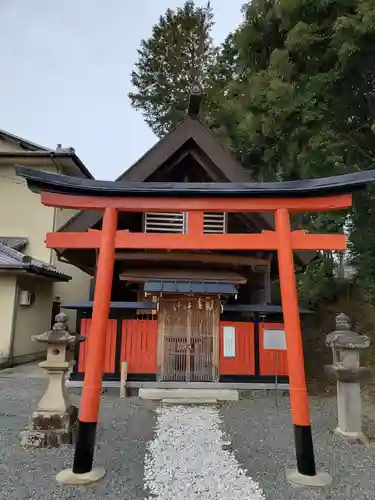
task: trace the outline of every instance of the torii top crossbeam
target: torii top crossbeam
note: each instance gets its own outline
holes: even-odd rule
[[[47,191],[64,194],[105,197],[130,197],[147,196],[166,197],[175,196],[187,198],[197,197],[212,198],[268,198],[272,197],[283,198],[288,198],[335,195],[350,193],[357,189],[363,189],[367,184],[375,181],[375,170],[364,171],[335,176],[313,179],[281,182],[209,183],[129,182],[93,180],[49,173],[34,169],[17,166],[16,170],[17,174],[26,179],[30,189],[35,192]]]
[[[128,183],[85,180],[18,167],[16,172],[26,180],[30,189],[41,194],[41,202],[48,206],[85,210],[104,210],[102,229],[78,233],[48,233],[46,241],[49,248],[99,248],[94,304],[79,421],[79,427],[73,469],[73,473],[82,474],[90,472],[92,468],[104,362],[106,324],[109,311],[115,252],[115,248],[128,248],[183,250],[277,250],[287,348],[291,409],[294,426],[298,473],[309,476],[316,476],[304,366],[303,350],[293,258],[293,250],[346,250],[346,237],[342,235],[311,235],[301,231],[291,231],[290,212],[315,212],[345,209],[351,206],[352,200],[351,192],[365,187],[367,183],[375,182],[375,170],[319,179],[271,183],[198,183]],[[204,212],[271,212],[275,214],[275,231],[266,231],[256,234],[204,234],[203,223]],[[187,234],[146,234],[117,230],[118,211],[140,212],[165,211],[173,212],[178,211],[188,212]]]
[[[363,187],[374,179],[374,171],[368,171],[328,178],[287,182],[257,183],[127,183],[79,179],[25,168],[17,166],[17,173],[26,179],[29,187],[33,192],[41,192],[41,202],[48,206],[84,210],[102,210],[111,207],[121,211],[135,212],[170,211],[189,211],[187,234],[148,234],[117,231],[115,245],[119,249],[135,249],[139,248],[179,250],[278,250],[276,231],[265,231],[261,234],[203,234],[203,212],[275,212],[281,209],[287,209],[288,213],[313,211],[317,212],[343,209],[349,207],[352,201],[350,192]],[[346,246],[346,238],[342,235],[311,235],[295,230],[292,234],[292,250],[344,250]],[[47,235],[47,246],[51,248],[100,248],[101,232],[90,231],[83,233],[51,233]]]

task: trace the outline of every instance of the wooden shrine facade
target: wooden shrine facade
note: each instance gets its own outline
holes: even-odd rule
[[[269,384],[288,382],[287,357],[286,347],[277,345],[273,348],[264,341],[264,329],[269,336],[274,329],[277,335],[285,326],[272,317],[267,322],[258,320],[259,316],[255,314],[255,321],[222,321],[214,309],[212,314],[206,311],[197,309],[194,314],[194,303],[201,300],[204,305],[211,302],[212,298],[194,297],[188,298],[184,297],[165,301],[171,303],[161,313],[154,316],[139,316],[135,319],[124,318],[121,313],[110,311],[106,329],[106,342],[103,380],[115,381],[120,379],[122,361],[127,361],[128,381],[133,382],[153,381],[168,382],[221,382],[242,383],[247,382]],[[80,332],[88,341],[81,344],[76,353],[77,362],[71,380],[83,380],[90,332],[91,320],[91,311],[81,309],[78,315],[78,323]],[[177,313],[174,309],[177,302],[182,310],[191,301],[191,324],[187,326],[186,316]],[[173,322],[172,328],[168,327],[168,322]],[[197,325],[203,319],[203,324]]]

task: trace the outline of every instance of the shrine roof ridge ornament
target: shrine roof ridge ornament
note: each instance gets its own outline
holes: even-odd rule
[[[315,196],[337,195],[348,193],[365,188],[368,183],[375,182],[375,169],[335,176],[303,180],[276,182],[208,183],[141,182],[125,182],[84,179],[46,172],[17,165],[15,173],[25,179],[30,190],[37,193],[43,191],[68,195],[118,197],[162,197],[197,198],[201,197],[208,198],[293,198],[297,197],[304,198]]]

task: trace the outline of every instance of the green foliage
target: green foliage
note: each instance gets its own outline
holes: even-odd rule
[[[361,287],[363,292],[364,298],[373,303],[375,302],[375,192],[373,187],[366,192],[356,193],[354,197],[353,208],[349,222],[350,238],[350,262],[358,271],[357,278],[357,282]]]
[[[216,117],[218,123],[225,122],[229,143],[241,162],[259,179],[298,179],[342,173],[351,170],[366,168],[372,164],[375,153],[374,135],[371,129],[375,120],[373,87],[375,72],[375,53],[372,48],[375,41],[374,8],[369,0],[281,0],[277,1],[257,0],[248,4],[246,11],[246,20],[234,36],[234,43],[238,53],[237,62],[238,72],[243,78],[229,81],[226,87],[226,97]]]
[[[349,285],[347,281],[338,278],[333,274],[332,263],[331,259],[323,259],[323,260],[310,264],[305,272],[297,275],[297,284],[299,300],[303,306],[315,309],[319,304],[333,302],[346,291]]]
[[[301,306],[314,310],[318,308],[321,304],[327,304],[335,302],[337,298],[343,296],[348,290],[349,282],[336,276],[334,272],[332,256],[328,253],[320,260],[314,261],[302,272],[296,274],[298,295],[299,302]],[[281,299],[280,282],[277,280],[272,283],[272,302],[281,304]]]
[[[175,10],[168,9],[164,15],[160,17],[158,24],[154,26],[150,38],[141,42],[141,47],[138,51],[139,59],[131,76],[132,81],[135,91],[129,94],[132,106],[141,111],[147,123],[158,137],[162,137],[178,124],[186,115],[188,93],[192,82],[197,78],[205,88],[210,88],[210,71],[214,64],[216,56],[216,50],[213,44],[211,33],[213,22],[213,15],[210,2],[204,7],[196,7],[193,1],[185,1],[184,6]]]

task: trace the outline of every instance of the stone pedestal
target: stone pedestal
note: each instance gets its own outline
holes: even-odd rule
[[[56,316],[56,323],[53,329],[41,335],[32,337],[34,341],[47,343],[47,359],[38,365],[47,371],[49,384],[36,409],[31,418],[28,429],[21,433],[21,445],[29,447],[56,447],[73,443],[77,419],[77,408],[71,404],[66,388],[65,379],[67,373],[75,363],[72,359],[72,346],[83,338],[69,333],[66,314],[61,313]]]
[[[326,345],[332,348],[333,352],[333,364],[325,367],[327,373],[331,375],[337,382],[338,425],[335,431],[350,442],[359,443],[367,443],[367,440],[362,431],[362,414],[361,383],[371,378],[373,370],[360,366],[359,350],[370,346],[370,339],[366,336],[361,336],[350,330],[349,318],[344,314],[339,314],[336,319],[336,330],[328,335],[326,339]]]
[[[21,432],[21,445],[28,447],[33,447],[37,448],[44,447],[57,447],[72,444],[74,441],[78,412],[76,407],[72,405],[63,413],[49,413],[36,411],[32,416],[29,429]]]

